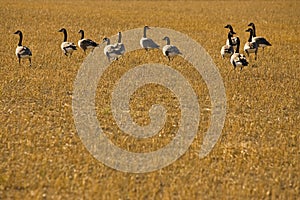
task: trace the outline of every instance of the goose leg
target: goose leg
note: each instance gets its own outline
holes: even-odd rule
[[[31,66],[31,58],[29,56],[29,60],[30,64],[29,66]]]
[[[248,50],[246,50],[246,53],[248,57],[250,57],[249,54]]]

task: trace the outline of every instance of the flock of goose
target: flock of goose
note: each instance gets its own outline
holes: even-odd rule
[[[125,53],[125,46],[122,42],[122,35],[120,31],[118,34],[118,41],[115,45],[110,43],[110,39],[106,37],[103,39],[103,43],[107,43],[104,49],[104,53],[109,61],[116,60]],[[20,65],[21,59],[25,58],[29,58],[30,67],[31,65],[31,61],[32,53],[28,47],[22,45],[23,36],[22,32],[19,30],[14,33],[19,35],[19,42],[15,52],[18,59]],[[74,51],[77,50],[77,46],[72,42],[67,42],[67,31],[64,27],[57,32],[61,32],[65,35],[63,41],[61,44],[61,49],[66,56],[71,56]],[[165,40],[167,44],[162,48],[163,55],[165,55],[169,60],[173,57],[182,53],[179,50],[176,46],[170,44],[170,38],[166,36],[162,39]],[[85,31],[81,30],[77,33],[81,33],[81,37],[78,41],[78,45],[85,53],[87,49],[93,50],[100,45],[93,40],[84,38],[84,32]],[[141,47],[148,51],[150,49],[160,48],[160,46],[154,42],[151,38],[147,38],[146,33],[150,27],[146,26],[144,28],[143,36],[140,41]]]
[[[228,24],[224,27],[229,29],[227,40],[225,45],[221,49],[221,54],[222,58],[230,58],[230,61],[234,68],[234,69],[239,66],[242,70],[243,67],[249,65],[245,55],[239,53],[240,41],[239,37],[234,37],[235,33],[231,25]],[[255,61],[257,57],[258,48],[261,47],[272,46],[265,38],[256,36],[256,31],[254,23],[250,23],[251,28],[249,28],[245,31],[250,33],[249,39],[244,46],[244,50],[249,58],[251,52],[255,54]],[[120,31],[118,34],[118,39],[117,43],[113,44],[110,43],[110,39],[106,37],[103,39],[103,43],[106,43],[104,50],[105,55],[109,61],[116,60],[125,53],[125,46],[122,42],[122,35]],[[31,67],[31,60],[32,54],[29,48],[22,45],[23,33],[19,30],[14,33],[19,35],[19,42],[15,52],[20,64],[22,58],[28,58]],[[63,41],[61,44],[61,49],[66,56],[71,56],[74,51],[77,50],[77,46],[73,43],[67,41],[67,31],[64,27],[57,32],[61,32],[65,35]],[[166,45],[162,49],[163,55],[167,57],[170,61],[174,56],[182,54],[179,49],[175,46],[170,44],[170,38],[166,36],[162,39],[166,41]],[[151,49],[158,49],[160,46],[151,39],[147,37],[147,31],[151,28],[145,25],[142,38],[140,40],[140,46],[147,51]],[[78,41],[78,45],[85,53],[89,48],[92,51],[100,45],[93,40],[84,38],[84,31],[80,30],[81,37]]]
[[[245,55],[244,55],[239,52],[240,44],[240,40],[238,36],[234,37],[235,31],[234,33],[233,27],[229,24],[224,27],[229,29],[228,36],[226,42],[226,43],[221,49],[221,54],[222,58],[226,57],[230,58],[230,61],[234,68],[239,67],[242,69],[243,67],[248,65],[249,64]],[[256,36],[256,29],[254,23],[253,24],[252,22],[248,24],[249,28],[245,31],[250,33],[248,41],[245,43],[244,48],[244,53],[245,51],[247,55],[250,59],[250,54],[254,53],[255,55],[255,60],[257,60],[257,56],[258,48],[262,48],[263,49],[268,46],[272,46],[271,45],[265,38],[260,36]]]

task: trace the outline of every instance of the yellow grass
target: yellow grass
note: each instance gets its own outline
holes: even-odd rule
[[[16,1],[0,0],[0,50],[1,54],[0,71],[0,154],[0,199],[30,199],[34,198],[61,199],[254,199],[295,199],[300,196],[300,152],[299,148],[300,112],[300,74],[299,3],[295,1],[285,2],[256,1],[242,2],[205,1],[193,2],[169,1],[165,2],[129,1]],[[187,152],[173,164],[158,171],[142,174],[123,173],[110,168],[97,161],[85,148],[76,132],[72,111],[72,100],[73,84],[79,68],[85,57],[82,51],[78,50],[70,59],[64,56],[59,47],[63,38],[62,33],[56,32],[64,26],[69,32],[69,40],[75,42],[79,39],[78,29],[84,29],[87,37],[100,42],[104,36],[114,35],[119,31],[142,27],[146,24],[155,27],[164,27],[176,30],[186,34],[201,44],[211,56],[219,69],[224,81],[227,99],[227,114],[224,128],[221,137],[213,150],[204,160],[197,159],[203,136],[208,127],[210,114],[202,110],[198,136]],[[180,112],[177,101],[168,90],[154,85],[150,85],[135,93],[131,103],[133,119],[140,124],[148,124],[149,120],[146,111],[155,103],[160,102],[169,109],[168,121],[161,133],[148,140],[138,140],[121,132],[114,123],[109,105],[113,85],[117,78],[135,65],[152,61],[169,64],[159,51],[153,51],[148,54],[141,50],[125,56],[111,66],[99,83],[96,100],[97,116],[107,135],[114,143],[125,149],[135,152],[148,152],[163,147],[173,138],[177,129]],[[273,46],[258,54],[258,62],[250,61],[250,66],[241,71],[231,71],[232,67],[228,60],[222,60],[219,53],[221,46],[225,43],[227,31],[223,27],[228,23],[232,24],[243,44],[249,36],[245,31],[249,22],[256,23],[258,35],[266,36]],[[202,108],[210,106],[209,96],[205,84],[200,77],[196,76],[192,67],[188,65],[176,65],[183,62],[181,58],[175,58],[172,66],[181,72],[190,82],[199,97],[199,103]],[[23,31],[24,37],[23,44],[29,47],[33,54],[33,64],[30,68],[26,59],[19,67],[14,53],[18,38],[14,33],[18,29]]]

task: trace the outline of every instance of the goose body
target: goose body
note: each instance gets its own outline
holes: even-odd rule
[[[247,25],[250,26],[251,26],[253,30],[253,34],[252,41],[257,43],[258,47],[262,47],[263,49],[268,46],[272,46],[270,42],[265,39],[264,37],[260,36],[256,36],[256,28],[254,24],[254,22],[253,24],[252,22]]]
[[[77,33],[81,33],[81,38],[78,42],[78,46],[82,49],[83,49],[84,53],[87,49],[92,49],[92,51],[93,51],[95,47],[99,46],[100,45],[93,41],[94,40],[84,38],[84,32],[85,31],[81,30]]]
[[[244,55],[239,53],[240,41],[238,38],[237,43],[237,47],[235,53],[232,54],[230,58],[230,61],[234,68],[235,69],[237,68],[235,67],[240,67],[241,71],[244,66],[248,66],[249,63],[248,62],[245,56]]]
[[[21,59],[24,58],[28,58],[30,63],[30,67],[31,65],[31,61],[32,53],[28,47],[22,45],[23,35],[21,31],[19,30],[14,33],[14,34],[18,34],[19,36],[19,42],[17,47],[15,53],[18,58],[19,64],[21,63]]]
[[[234,37],[233,34],[237,34],[233,31],[233,27],[229,24],[228,24],[223,28],[228,28],[232,34],[231,41],[232,45],[231,43],[231,46],[236,46],[237,44],[238,37]],[[231,39],[227,38],[226,43],[226,45],[229,45],[229,40]]]
[[[250,53],[255,53],[255,59],[256,61],[257,57],[258,46],[256,42],[252,40],[253,34],[253,29],[250,28],[246,30],[246,32],[250,32],[250,36],[249,37],[248,42],[246,42],[244,46],[244,50],[247,54],[248,58]]]
[[[67,32],[65,28],[60,29],[58,32],[63,32],[64,36],[64,39],[62,43],[61,44],[61,48],[63,52],[66,56],[70,55],[71,56],[74,50],[77,50],[77,48],[75,44],[71,42],[67,42]]]
[[[230,43],[223,46],[222,47],[220,52],[223,59],[226,58],[224,57],[230,58],[231,56],[234,52],[234,51],[231,38],[233,34],[230,30],[228,33],[228,40],[229,42],[227,43]]]
[[[141,47],[147,50],[157,48],[159,48],[159,45],[154,42],[151,38],[147,38],[146,33],[147,30],[149,29],[151,29],[147,26],[144,27],[144,32],[143,36],[140,41],[140,43]]]
[[[179,49],[175,46],[174,45],[170,45],[170,41],[169,37],[166,36],[165,38],[164,36],[163,40],[165,40],[167,44],[163,47],[162,51],[164,56],[168,57],[168,58],[170,62],[170,58],[180,54],[182,54]]]
[[[104,44],[106,42],[107,44],[104,49],[104,53],[107,57],[110,62],[111,60],[111,59],[115,60],[119,59],[117,58],[122,55],[122,49],[121,49],[116,45],[114,45],[110,44],[110,39],[108,38],[104,38],[103,41]]]

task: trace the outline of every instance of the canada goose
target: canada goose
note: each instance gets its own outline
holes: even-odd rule
[[[81,38],[78,42],[78,46],[84,50],[85,53],[87,49],[92,49],[92,53],[93,52],[94,48],[98,46],[100,44],[98,44],[92,40],[90,39],[85,39],[84,36],[84,32],[83,30],[79,30],[78,34],[79,33],[81,33]]]
[[[145,26],[144,29],[143,36],[140,41],[140,43],[141,47],[145,49],[146,50],[148,50],[154,48],[159,48],[159,44],[158,46],[151,38],[147,38],[146,33],[147,30],[150,29],[148,26]]]
[[[107,43],[107,44],[104,49],[104,53],[107,57],[110,62],[111,59],[115,60],[118,60],[118,56],[122,55],[122,51],[118,46],[110,44],[110,39],[105,37],[103,40],[103,43]]]
[[[253,30],[253,36],[252,40],[256,42],[258,46],[258,47],[262,47],[264,51],[264,47],[268,46],[272,46],[264,37],[260,36],[256,36],[256,29],[254,23],[253,24],[252,22],[247,25],[250,26],[251,26]]]
[[[234,68],[234,69],[240,65],[241,71],[243,67],[248,65],[248,62],[245,56],[244,55],[239,53],[240,41],[238,38],[237,42],[237,46],[234,54],[231,55],[230,61]]]
[[[246,30],[246,32],[250,32],[250,36],[249,37],[248,42],[246,42],[244,46],[244,50],[247,54],[248,58],[250,53],[255,53],[255,60],[257,59],[257,55],[258,47],[257,43],[254,41],[252,41],[253,33],[253,29],[250,28]]]
[[[17,47],[15,53],[18,58],[19,63],[20,65],[21,59],[22,58],[28,58],[30,63],[30,67],[31,65],[31,58],[32,54],[29,48],[25,46],[22,46],[23,35],[21,31],[19,30],[14,33],[14,34],[18,34],[19,36],[19,42]]]
[[[121,32],[118,32],[118,40],[117,44],[114,45],[117,51],[119,51],[122,56],[125,52],[125,47],[123,43],[122,42],[122,36]]]
[[[167,44],[164,46],[162,50],[163,54],[164,55],[168,57],[168,58],[170,62],[170,57],[173,57],[177,55],[182,54],[179,49],[175,46],[174,45],[170,45],[170,41],[169,37],[166,36],[162,39],[165,40]]]
[[[67,32],[65,28],[63,28],[58,31],[59,32],[63,32],[64,36],[64,39],[62,43],[61,44],[61,48],[63,52],[66,56],[70,55],[71,56],[74,50],[77,50],[76,45],[74,43],[68,42],[67,41]]]
[[[234,36],[231,37],[232,45],[232,46],[236,46],[237,44],[237,38],[239,37],[232,37]],[[233,27],[229,24],[228,24],[223,28],[227,28],[231,31],[229,32],[232,32],[232,35],[235,34],[237,34],[233,31]],[[226,42],[227,45],[229,45],[229,39],[227,39]]]
[[[223,46],[222,47],[220,52],[223,59],[225,58],[223,57],[227,57],[230,58],[231,56],[234,52],[234,51],[231,38],[232,38],[233,34],[230,30],[228,33],[228,38],[229,44],[227,44]]]

